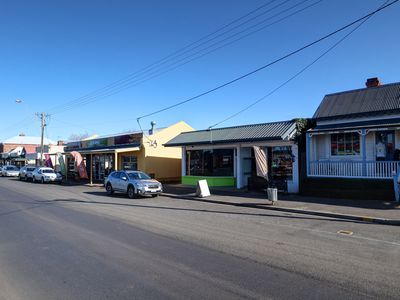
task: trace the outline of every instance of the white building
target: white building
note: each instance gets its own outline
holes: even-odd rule
[[[347,91],[326,95],[314,115],[316,126],[307,132],[307,177],[312,178],[335,178],[348,179],[342,182],[342,186],[349,182],[355,185],[359,183],[360,189],[367,189],[372,185],[382,185],[391,186],[388,182],[399,169],[400,163],[400,83],[381,85],[378,78],[371,78],[366,82],[367,88]],[[356,178],[358,181],[348,181]],[[362,181],[369,183],[363,185]]]
[[[267,184],[266,180],[257,176],[253,146],[258,146],[265,151],[267,159],[269,183],[273,183],[281,190],[285,190],[291,193],[297,193],[299,189],[298,149],[295,139],[297,133],[295,120],[279,122],[249,125],[185,132],[165,144],[168,147],[182,146],[182,184],[189,185],[196,185],[198,180],[206,179],[209,186],[227,186],[241,188],[260,182],[265,188]]]

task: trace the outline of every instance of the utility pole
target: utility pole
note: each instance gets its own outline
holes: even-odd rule
[[[45,115],[45,113],[43,112],[41,113],[36,113],[36,115],[40,118],[41,122],[41,139],[40,162],[40,166],[43,166],[43,162],[44,144],[44,130],[46,125],[45,120],[45,118],[49,115]]]

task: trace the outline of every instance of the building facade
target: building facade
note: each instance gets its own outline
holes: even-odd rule
[[[65,148],[67,173],[69,178],[78,176],[77,168],[70,152],[76,151],[82,156],[90,182],[104,182],[104,178],[111,172],[115,170],[140,170],[149,174],[153,177],[161,181],[166,182],[179,180],[181,173],[181,148],[167,148],[163,146],[164,143],[178,135],[182,132],[193,130],[189,125],[182,121],[165,128],[156,129],[155,127],[148,131],[142,131],[99,137],[86,139],[68,143]]]
[[[295,139],[297,132],[295,120],[270,123],[258,124],[185,132],[166,143],[166,147],[182,147],[182,174],[181,183],[185,185],[196,185],[198,181],[205,178],[210,186],[224,186],[242,188],[253,184],[258,181],[263,181],[266,188],[267,181],[272,182],[280,189],[296,194],[299,190],[298,153],[298,149]],[[257,174],[256,161],[253,146],[260,147],[265,154],[268,167],[268,178],[260,178]]]
[[[4,165],[9,164],[15,165],[19,167],[29,164],[35,165],[37,155],[36,148],[41,145],[41,138],[39,137],[26,136],[22,134],[5,140],[0,144],[0,164]],[[56,143],[44,137],[44,144],[47,148],[50,145],[55,145]]]
[[[336,183],[344,185],[351,182],[355,188],[359,183],[360,189],[368,189],[368,185],[387,186],[392,190],[391,185],[393,174],[397,173],[400,169],[400,83],[381,85],[377,78],[370,78],[366,88],[348,91],[326,95],[314,115],[316,126],[307,132],[307,177],[325,179],[345,179]],[[367,182],[367,186],[363,185],[362,181]]]

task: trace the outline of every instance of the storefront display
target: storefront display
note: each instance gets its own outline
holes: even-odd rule
[[[186,167],[188,175],[197,176],[234,176],[233,157],[234,153],[233,149],[214,149],[210,150],[191,150],[186,152],[187,158],[187,165]]]
[[[293,174],[293,163],[291,147],[289,146],[280,146],[276,147],[271,147],[271,172],[271,176],[273,180],[292,180]]]

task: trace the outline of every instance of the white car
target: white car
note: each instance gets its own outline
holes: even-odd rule
[[[19,175],[19,170],[16,166],[10,165],[5,165],[7,166],[3,166],[1,172],[1,176],[9,176],[18,177]]]
[[[39,182],[43,183],[48,182],[56,182],[61,183],[62,181],[62,175],[59,173],[55,173],[55,172],[52,168],[44,167],[40,167],[35,169],[32,173],[32,181],[35,182]]]

